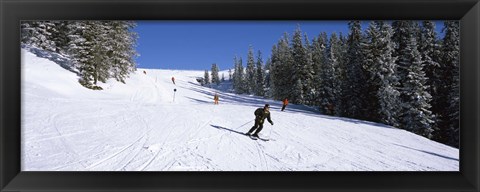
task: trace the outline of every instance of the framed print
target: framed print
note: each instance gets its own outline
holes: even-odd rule
[[[479,29],[480,5],[477,0],[453,1],[309,1],[129,1],[1,1],[1,64],[0,191],[167,191],[172,190],[189,191],[222,190],[245,191],[371,191],[444,191],[479,191],[478,121]]]

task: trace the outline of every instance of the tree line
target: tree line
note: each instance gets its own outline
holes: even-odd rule
[[[58,53],[68,56],[72,62],[73,68],[79,75],[79,83],[88,88],[93,89],[103,89],[96,83],[101,82],[105,83],[108,79],[112,78],[120,82],[124,83],[129,74],[136,71],[136,64],[133,58],[138,55],[135,50],[137,34],[131,31],[137,24],[132,21],[23,21],[21,24],[21,41],[23,44]]]
[[[252,46],[249,47],[246,68],[243,67],[242,58],[235,55],[232,78],[234,92],[241,94],[252,94],[278,100],[289,99],[291,103],[315,106],[324,114],[383,123],[400,128],[454,147],[459,147],[459,66],[460,42],[458,21],[445,21],[443,27],[444,37],[440,38],[436,31],[436,24],[432,21],[371,21],[367,29],[362,30],[360,21],[349,21],[349,35],[333,33],[329,36],[323,31],[310,41],[298,26],[291,36],[287,33],[272,47],[269,59],[263,63],[260,50],[255,59]]]

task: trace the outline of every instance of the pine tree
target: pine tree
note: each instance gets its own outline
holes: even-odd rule
[[[255,94],[259,96],[264,96],[265,94],[265,78],[263,66],[262,55],[260,49],[257,54],[256,71],[256,81]]]
[[[211,80],[212,78],[211,82],[214,83],[216,83],[218,85],[220,84],[219,71],[218,67],[215,62],[214,64],[213,62],[211,69]]]
[[[56,27],[54,23],[49,21],[26,21],[21,24],[21,42],[41,49],[56,52],[57,48],[53,39],[56,32]]]
[[[136,64],[133,58],[138,55],[135,50],[136,43],[139,36],[131,30],[137,25],[131,21],[109,21],[110,29],[107,35],[110,37],[107,43],[110,47],[107,53],[111,67],[110,65],[110,75],[118,81],[124,83],[126,78],[128,78],[130,73],[136,71]]]
[[[330,39],[329,45],[326,50],[327,54],[327,60],[322,67],[321,74],[320,72],[320,77],[322,80],[322,85],[319,90],[320,92],[319,96],[321,100],[320,106],[319,108],[323,113],[333,115],[334,113],[334,107],[336,104],[336,98],[337,94],[336,89],[335,69],[339,64],[339,54],[338,56],[339,41],[336,33],[332,33]]]
[[[336,103],[334,107],[336,117],[337,116],[342,116],[343,113],[344,115],[344,111],[349,109],[343,109],[341,108],[345,106],[342,103],[342,95],[344,91],[343,88],[347,86],[345,85],[346,81],[346,73],[347,69],[346,65],[347,57],[348,43],[347,37],[343,36],[343,34],[339,32],[339,42],[340,42],[338,47],[339,51],[337,54],[339,57],[338,65],[335,69],[335,75],[336,85],[335,89],[337,92],[336,99]]]
[[[244,69],[242,63],[242,58],[237,58],[237,56],[235,56],[234,60],[235,66],[235,70],[233,76],[234,80],[233,83],[234,85],[234,89],[236,93],[241,94],[245,93],[246,88],[245,83],[245,78]]]
[[[303,70],[306,72],[307,77],[305,78],[305,82],[303,87],[303,91],[305,96],[305,102],[303,102],[307,105],[312,105],[316,100],[316,93],[314,87],[315,75],[315,71],[313,68],[314,63],[313,62],[313,46],[310,42],[306,33],[304,33],[304,37],[306,56],[306,61],[307,63]]]
[[[446,94],[446,107],[442,116],[444,127],[442,127],[442,134],[446,139],[447,144],[457,147],[459,146],[459,103],[460,95],[459,91],[460,81],[459,73],[460,55],[460,46],[459,21],[445,21],[444,26],[445,36],[443,40],[442,55],[443,53],[442,59],[443,67],[445,68],[444,72],[445,90],[442,90],[442,96]]]
[[[270,79],[271,73],[271,58],[268,58],[262,71],[263,71],[264,81],[264,96],[266,96],[268,98],[272,98],[271,83],[271,77]]]
[[[277,48],[277,45],[273,45],[271,52],[271,56],[270,60],[269,71],[270,73],[268,81],[269,83],[269,93],[270,97],[276,99],[280,98],[279,95],[279,89],[280,87],[277,88],[277,86],[279,86],[278,82],[276,82],[276,80],[280,73],[280,69],[278,66],[280,62],[279,59],[279,52]]]
[[[95,64],[95,51],[98,51],[99,46],[94,47],[95,45],[95,34],[94,23],[91,21],[85,21],[83,22],[73,22],[69,23],[67,27],[69,32],[68,36],[69,40],[68,47],[68,54],[72,57],[72,61],[77,69],[78,69],[80,74],[80,78],[79,82],[84,86],[88,88],[97,89],[96,85]]]
[[[288,35],[289,34],[285,33],[282,39],[280,39],[277,45],[272,50],[271,67],[271,73],[270,78],[272,90],[272,94],[274,99],[281,100],[285,98],[294,98],[294,93],[292,90],[296,81],[293,80],[293,65],[294,59],[293,59],[291,50],[289,46]]]
[[[424,70],[426,74],[427,80],[428,91],[432,97],[431,104],[432,105],[431,110],[433,115],[432,118],[433,122],[432,129],[434,128],[433,139],[439,140],[439,136],[440,116],[443,112],[444,108],[442,108],[440,103],[442,98],[438,91],[442,90],[442,87],[444,83],[443,80],[444,79],[442,69],[440,65],[440,46],[435,29],[435,22],[431,21],[423,21],[419,36],[419,44],[418,49],[421,54],[424,67]]]
[[[392,56],[394,45],[391,39],[393,34],[393,30],[390,25],[382,21],[371,22],[367,31],[365,51],[365,63],[366,68],[369,73],[369,82],[371,88],[373,88],[369,93],[369,97],[372,101],[373,111],[371,118],[375,121],[394,126],[398,126],[399,91],[398,90],[398,79],[396,75],[397,67],[395,62],[396,58]]]
[[[115,34],[112,29],[113,27],[111,22],[107,21],[92,21],[91,26],[92,24],[92,33],[93,37],[92,40],[94,53],[93,51],[94,81],[95,86],[98,81],[105,83],[107,79],[111,77],[111,70],[114,57],[115,59],[114,53],[116,53],[114,42],[118,40],[114,38],[112,34]]]
[[[380,84],[377,78],[378,63],[378,59],[382,53],[382,48],[379,44],[380,34],[378,27],[379,22],[375,21],[370,22],[369,26],[366,31],[365,40],[361,45],[362,51],[364,57],[362,67],[367,73],[367,78],[364,84],[365,89],[364,94],[365,98],[362,98],[370,105],[366,105],[365,111],[368,113],[365,115],[365,119],[371,121],[380,121],[379,113],[380,105],[379,100],[377,96],[378,91],[380,88]]]
[[[367,76],[365,71],[362,67],[363,63],[363,56],[361,47],[361,43],[363,39],[362,34],[361,28],[360,21],[350,21],[349,26],[350,32],[348,38],[348,49],[346,54],[345,73],[345,79],[342,84],[341,105],[339,113],[343,116],[360,119],[365,119],[365,115],[369,113],[365,110],[368,103],[364,100],[365,96],[365,84]]]
[[[234,71],[231,79],[232,81],[232,85],[234,92],[237,92],[238,91],[239,83],[240,83],[239,81],[238,64],[238,59],[236,55],[234,58]]]
[[[248,51],[247,60],[247,64],[245,77],[246,81],[246,93],[250,94],[255,92],[256,82],[256,74],[254,59],[253,47],[251,46],[250,46]]]
[[[204,84],[206,85],[210,84],[210,77],[208,71],[209,70],[205,70],[204,75]]]
[[[321,73],[322,75],[322,70],[325,65],[326,65],[327,59],[327,33],[323,32],[316,38],[314,38],[312,46],[312,68],[314,76],[312,85],[312,89],[314,92],[314,98],[315,98],[312,104],[316,106],[320,106],[321,101],[320,92],[321,87],[322,89],[323,81]]]
[[[401,113],[400,126],[404,129],[431,138],[433,130],[431,126],[433,122],[432,115],[430,110],[431,106],[430,104],[431,96],[427,91],[425,72],[423,70],[424,65],[421,59],[421,56],[418,50],[417,39],[415,31],[417,31],[416,26],[413,21],[396,21],[391,25],[395,26],[397,50],[396,51],[400,83]]]
[[[293,70],[292,81],[295,82],[295,87],[290,98],[291,98],[292,103],[305,104],[305,93],[309,90],[312,77],[311,62],[308,61],[308,57],[307,48],[303,43],[302,38],[302,33],[300,27],[298,26],[293,35],[291,49],[293,61],[293,66],[292,64]],[[302,86],[301,89],[297,89],[298,82],[302,82]]]
[[[79,82],[87,88],[96,89],[102,89],[96,85],[98,81],[103,82],[110,78],[114,78],[118,81],[124,82],[124,79],[128,77],[128,74],[136,70],[136,65],[133,58],[137,55],[134,49],[136,42],[136,34],[130,30],[135,26],[135,22],[117,21],[38,21],[36,22],[22,22],[22,43],[28,44],[42,49],[68,55],[74,65],[72,71],[78,70],[80,78]]]

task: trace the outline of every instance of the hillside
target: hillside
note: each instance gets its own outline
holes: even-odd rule
[[[41,58],[22,48],[22,171],[459,171],[459,150],[400,129],[376,123],[323,115],[302,106],[289,105],[284,112],[280,112],[281,102],[256,97],[225,92],[225,86],[220,90],[200,86],[195,78],[203,76],[204,71],[185,71],[150,69],[139,69],[123,84],[113,80],[101,85],[105,90],[95,91],[84,88],[79,84],[77,75],[49,59]],[[254,110],[268,102],[272,107],[271,117],[275,125],[265,124],[261,135],[271,141],[253,140],[243,135],[253,124]],[[217,91],[220,96],[220,105],[213,105],[213,95]],[[175,86],[170,79],[173,75],[177,81]]]

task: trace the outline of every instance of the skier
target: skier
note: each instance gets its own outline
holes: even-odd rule
[[[172,79],[173,84],[175,84],[175,78],[173,76]]]
[[[147,74],[145,70],[142,72],[146,75]]]
[[[255,125],[250,129],[246,135],[250,135],[258,138],[258,134],[263,128],[263,124],[266,117],[267,119],[272,126],[273,124],[273,123],[270,116],[269,107],[270,109],[269,104],[264,104],[266,105],[262,108],[260,108],[256,109],[254,113],[256,117],[255,120]],[[256,132],[252,135],[252,132],[254,131]]]
[[[214,98],[214,104],[218,105],[219,97],[218,93],[215,93]]]
[[[326,107],[327,113],[327,114],[332,115],[334,114],[334,105],[330,103],[329,104],[328,103]]]
[[[288,100],[286,97],[283,101],[283,105],[281,111],[285,111],[284,110],[288,104]]]

